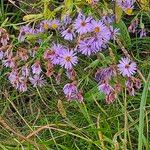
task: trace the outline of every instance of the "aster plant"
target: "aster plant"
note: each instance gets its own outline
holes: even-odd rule
[[[80,65],[82,59],[92,60],[91,66],[89,68],[94,64],[93,62],[97,62],[96,67],[92,70],[95,74],[95,80],[99,91],[105,94],[106,103],[109,104],[115,101],[116,97],[120,93],[122,86],[117,79],[121,77],[125,81],[124,83],[130,95],[135,95],[135,90],[140,89],[140,80],[134,76],[137,70],[137,64],[128,58],[123,57],[120,61],[109,61],[105,63],[105,67],[99,66],[100,65],[102,53],[104,53],[112,60],[113,60],[114,56],[109,56],[109,53],[108,48],[116,42],[116,40],[120,34],[120,30],[114,26],[115,22],[114,16],[112,13],[106,12],[96,17],[90,13],[85,13],[81,11],[77,11],[72,16],[70,15],[60,16],[56,19],[49,18],[39,21],[33,26],[29,25],[21,26],[18,35],[18,43],[23,47],[18,47],[15,51],[9,40],[9,35],[5,29],[0,28],[0,59],[4,67],[9,68],[8,79],[13,87],[22,92],[26,92],[29,86],[38,87],[42,87],[49,84],[48,79],[55,79],[56,84],[61,84],[61,76],[65,76],[67,82],[63,86],[62,90],[66,99],[70,101],[73,100],[77,100],[82,103],[84,99],[84,89],[80,84],[78,76],[78,68]],[[134,8],[134,1],[115,1],[124,11],[128,11]],[[130,32],[135,33],[138,21],[134,20],[129,27]],[[86,1],[94,8],[98,4],[97,0]],[[143,27],[140,36],[146,36]],[[5,50],[5,46],[11,47]],[[85,67],[81,70],[86,71]],[[28,50],[27,47],[31,47]],[[95,73],[95,69],[98,71]]]

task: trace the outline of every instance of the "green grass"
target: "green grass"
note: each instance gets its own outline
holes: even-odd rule
[[[140,39],[136,36],[132,36],[128,35],[126,25],[131,24],[123,18],[126,23],[120,22],[117,26],[121,27],[121,39],[125,41],[125,46],[131,55],[138,64],[138,66],[144,77],[148,77],[145,84],[142,81],[142,88],[136,93],[135,97],[128,96],[125,87],[117,97],[115,102],[111,105],[107,105],[104,99],[104,95],[97,90],[97,84],[94,79],[94,73],[97,68],[105,66],[112,60],[107,51],[106,56],[102,57],[101,62],[95,62],[91,59],[80,58],[80,64],[76,69],[78,73],[79,86],[84,90],[84,103],[80,103],[76,101],[68,102],[62,93],[63,86],[67,81],[66,77],[62,75],[62,81],[60,85],[55,84],[54,79],[47,79],[48,84],[42,88],[37,88],[29,87],[28,91],[24,93],[20,93],[11,87],[6,77],[7,70],[4,69],[0,63],[0,116],[5,120],[0,120],[0,149],[5,150],[32,150],[36,149],[43,150],[118,150],[143,150],[150,150],[150,145],[150,96],[148,88],[150,84],[150,75],[148,76],[150,66],[150,37]],[[0,0],[0,25],[6,28],[10,31],[12,38],[15,33],[14,29],[18,29],[18,25],[24,24],[22,18],[25,14],[24,12],[28,13],[32,12],[41,12],[42,4],[41,2],[30,4],[29,2],[21,1],[18,9],[14,6],[15,11],[9,12],[10,5],[4,5],[4,1]],[[111,47],[116,55],[117,53],[116,59],[121,57],[122,53],[114,42]],[[84,10],[87,12],[93,12],[92,8],[88,9],[85,5]],[[150,20],[144,18],[147,25]],[[90,67],[85,70],[82,69],[88,66]],[[59,5],[56,2],[55,5]]]
[[[144,124],[145,113],[144,110],[145,112],[145,107],[148,93],[150,82],[150,72],[149,75],[147,79],[147,81],[144,87],[141,99],[140,108],[139,124],[139,131],[138,146],[138,150],[141,150],[142,148],[143,142],[143,138]],[[149,143],[149,141],[146,142]]]

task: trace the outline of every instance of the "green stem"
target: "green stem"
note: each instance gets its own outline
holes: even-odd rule
[[[142,95],[140,106],[140,110],[139,123],[139,129],[138,133],[139,131],[138,142],[138,150],[142,150],[143,143],[142,139],[144,127],[144,120],[145,114],[144,113],[146,102],[147,97],[148,93],[148,89],[150,84],[150,72],[147,79],[147,83],[146,81]]]

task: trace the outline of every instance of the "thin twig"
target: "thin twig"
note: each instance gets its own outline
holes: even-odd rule
[[[67,126],[63,124],[56,124],[58,125],[54,124],[47,124],[49,125],[42,126],[40,127],[36,130],[32,132],[28,135],[25,137],[28,139],[37,134],[41,131],[45,129],[48,129],[52,127],[60,125],[61,126]],[[21,143],[24,142],[24,138],[21,142]]]
[[[8,125],[4,119],[0,116],[0,125],[4,126],[3,127],[11,132],[16,135],[22,140],[26,141],[33,145],[36,149],[39,149],[39,146],[37,145],[38,144],[30,140],[24,136],[17,132]]]

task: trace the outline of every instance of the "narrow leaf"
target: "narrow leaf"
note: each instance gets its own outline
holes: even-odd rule
[[[142,95],[140,106],[140,110],[139,123],[139,128],[138,132],[139,130],[138,143],[138,150],[142,150],[143,143],[142,136],[143,138],[144,123],[145,114],[144,114],[146,102],[148,94],[148,89],[150,85],[150,73],[149,73],[146,84],[145,83],[144,89]]]
[[[63,118],[66,118],[67,114],[66,116],[66,112],[65,109],[61,100],[58,100],[57,107],[59,112]]]
[[[115,8],[115,13],[116,23],[120,22],[122,15],[123,11],[121,7],[119,7],[116,3]]]

